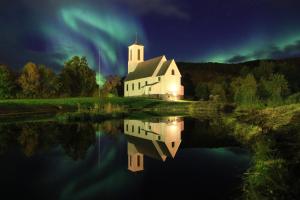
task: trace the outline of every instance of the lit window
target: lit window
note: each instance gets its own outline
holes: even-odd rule
[[[176,70],[172,69],[171,74],[174,75],[175,75],[175,71]]]

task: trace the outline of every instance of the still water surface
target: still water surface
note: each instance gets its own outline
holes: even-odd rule
[[[250,155],[248,151],[240,146],[228,132],[218,124],[217,120],[200,120],[176,117],[169,117],[142,120],[130,119],[107,121],[98,124],[86,123],[60,123],[52,121],[2,124],[0,126],[0,182],[1,194],[12,199],[16,198],[37,199],[161,199],[176,199],[180,196],[190,199],[233,199],[239,197],[242,185],[243,174],[250,167]]]

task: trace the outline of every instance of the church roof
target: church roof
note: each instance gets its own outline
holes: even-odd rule
[[[165,56],[159,56],[139,63],[134,71],[129,73],[125,79],[125,81],[128,81],[137,79],[144,78],[152,76],[154,72],[163,58]]]
[[[135,42],[130,45],[130,46],[135,45],[143,46],[143,44],[139,42],[135,41]]]
[[[164,75],[169,67],[172,61],[173,60],[169,60],[165,62],[164,63],[161,67],[157,75],[158,76]]]
[[[129,135],[126,135],[126,137],[127,141],[135,145],[135,146],[138,151],[138,152],[155,159],[165,161],[165,160],[168,156],[172,156],[170,152],[165,143],[161,141],[156,141],[158,146],[155,146],[153,142],[156,142],[154,141],[145,139]],[[161,154],[160,152],[161,150]]]

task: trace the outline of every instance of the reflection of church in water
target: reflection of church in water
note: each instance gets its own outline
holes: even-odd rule
[[[165,161],[167,157],[174,157],[178,149],[181,142],[181,133],[184,129],[184,122],[182,118],[176,117],[168,117],[166,118],[149,121],[133,120],[129,119],[124,121],[124,130],[128,143],[128,170],[135,172],[144,170],[144,155],[153,158]]]

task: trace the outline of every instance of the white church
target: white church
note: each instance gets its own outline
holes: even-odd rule
[[[169,100],[173,100],[182,99],[184,95],[184,88],[181,84],[181,75],[179,70],[174,59],[168,61],[164,55],[157,57],[144,61],[144,46],[136,41],[136,42],[129,46],[128,57],[128,73],[125,79],[124,84],[124,96],[127,97],[140,96],[144,96],[153,98],[157,98]]]

